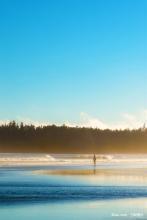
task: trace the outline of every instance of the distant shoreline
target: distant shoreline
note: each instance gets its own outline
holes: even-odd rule
[[[22,123],[19,124],[13,121],[7,124],[0,125],[0,152],[11,152],[18,153],[16,152],[27,153],[31,152],[38,153],[95,153],[99,154],[130,153],[147,153],[147,128],[142,128],[131,130],[127,129],[123,130],[97,129],[82,127],[72,127],[51,125],[45,126],[40,126],[36,127],[33,125],[26,125]]]

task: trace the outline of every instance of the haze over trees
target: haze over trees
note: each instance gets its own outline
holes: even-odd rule
[[[14,120],[8,124],[2,125],[0,127],[0,152],[31,152],[38,153],[36,152],[49,153],[147,153],[147,131],[146,127],[135,130],[128,130],[130,129],[122,130],[112,130],[106,129],[106,130],[87,128],[83,128],[75,127],[77,128],[62,126],[59,127],[54,125],[44,126],[35,127],[34,125],[24,125],[23,123],[17,124]]]

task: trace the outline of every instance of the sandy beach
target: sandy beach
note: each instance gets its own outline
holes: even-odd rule
[[[143,168],[125,169],[92,169],[76,169],[70,168],[72,169],[62,169],[54,170],[41,170],[35,171],[33,172],[37,174],[52,175],[83,175],[87,176],[92,175],[92,176],[94,175],[99,176],[103,175],[112,176],[142,176],[147,178],[147,169]]]

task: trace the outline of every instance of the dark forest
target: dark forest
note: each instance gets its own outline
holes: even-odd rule
[[[23,123],[17,124],[14,120],[8,124],[2,125],[0,127],[0,152],[16,152],[55,153],[147,153],[147,128],[142,128],[135,130],[128,130],[130,129],[122,130],[111,130],[107,129],[105,130],[88,128],[72,127],[68,127],[64,125],[59,127],[54,125],[44,126],[35,127],[34,125],[24,125]]]

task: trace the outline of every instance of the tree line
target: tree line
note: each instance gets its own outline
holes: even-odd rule
[[[128,129],[124,130],[116,130],[104,129],[106,130],[97,129],[76,127],[58,126],[54,125],[42,126],[35,127],[34,125],[26,125],[22,123],[19,124],[14,121],[7,124],[0,125],[0,152],[16,152],[55,153],[147,153],[147,129],[143,128],[131,130]]]

